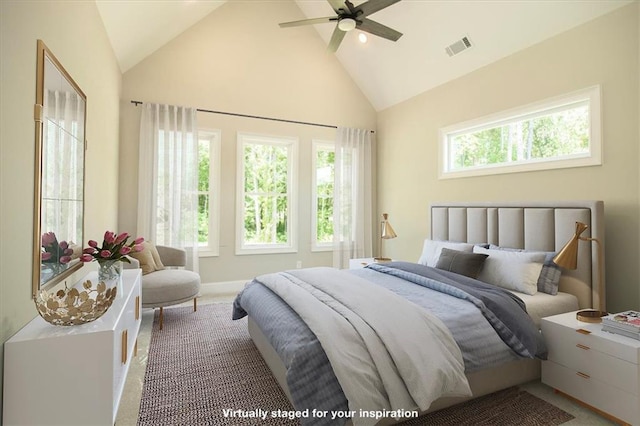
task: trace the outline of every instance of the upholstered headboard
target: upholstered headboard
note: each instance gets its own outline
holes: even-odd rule
[[[449,203],[435,203],[431,205],[431,238],[435,240],[444,240],[474,243],[488,243],[506,247],[540,251],[559,251],[575,232],[575,221],[586,223],[590,227],[582,235],[596,238],[601,242],[602,256],[604,260],[604,205],[602,201],[551,201],[549,202],[513,202]],[[599,307],[598,287],[600,274],[604,291],[604,263],[599,265],[596,243],[581,241],[579,248],[577,270],[563,270],[558,291],[574,294],[578,299],[580,308]]]

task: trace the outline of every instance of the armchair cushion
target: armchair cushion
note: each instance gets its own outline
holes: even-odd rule
[[[196,273],[191,271],[179,269],[165,269],[165,270],[153,272],[143,277],[142,282],[142,306],[146,308],[149,307],[159,307],[173,305],[187,301],[196,297],[200,289],[200,276]]]

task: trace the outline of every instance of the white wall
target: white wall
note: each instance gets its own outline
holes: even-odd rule
[[[136,223],[138,147],[140,108],[130,104],[130,100],[183,105],[206,109],[344,126],[374,129],[376,120],[375,111],[311,26],[281,30],[277,23],[305,18],[294,2],[228,2],[124,74],[121,116],[121,172],[119,226],[121,231],[135,232]],[[310,192],[311,138],[334,140],[335,130],[315,127],[205,113],[198,113],[199,126],[222,130],[221,244],[219,257],[200,259],[200,272],[204,283],[247,279],[266,272],[295,268],[298,259],[306,266],[332,264],[331,252],[311,253],[311,203]],[[299,137],[299,250],[296,254],[235,255],[236,136],[239,131]]]
[[[0,310],[2,343],[38,314],[31,297],[32,238],[35,148],[33,110],[35,99],[36,67],[36,40],[41,38],[87,95],[87,129],[88,149],[86,155],[85,237],[98,239],[106,229],[115,228],[117,219],[119,97],[121,82],[121,75],[94,2],[44,1],[35,2],[3,0],[0,4],[0,59],[1,85],[0,100]],[[86,272],[77,273],[75,279]],[[0,354],[0,367],[4,363]]]
[[[610,14],[564,33],[381,112],[378,116],[379,157],[386,160],[378,162],[378,212],[390,212],[398,237],[385,245],[386,253],[395,258],[414,260],[419,257],[423,239],[428,236],[428,205],[436,201],[604,199],[606,216],[606,269],[608,308],[613,311],[640,307],[639,220],[640,203],[639,146],[639,24],[639,3],[635,2]],[[603,165],[599,166],[444,180],[438,180],[438,129],[450,125],[591,86],[601,84],[603,113]]]

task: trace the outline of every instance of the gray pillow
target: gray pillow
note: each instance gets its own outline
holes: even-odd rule
[[[441,254],[436,265],[436,268],[467,276],[475,279],[479,274],[488,255],[484,254],[466,252],[454,250],[446,248],[442,248]]]
[[[561,268],[552,261],[556,254],[555,252],[545,252],[545,257],[541,271],[537,283],[537,288],[539,292],[541,292],[552,295],[557,295],[559,283],[561,276]],[[489,249],[495,249],[502,250],[523,252],[528,250],[509,248],[501,247],[491,244]]]

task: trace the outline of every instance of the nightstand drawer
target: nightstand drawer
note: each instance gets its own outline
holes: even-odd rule
[[[638,386],[639,370],[637,365],[596,349],[590,346],[595,340],[589,336],[585,336],[566,328],[546,327],[543,332],[547,341],[562,342],[561,345],[549,345],[548,360],[555,362],[577,372],[585,374],[606,384],[613,386],[637,396],[638,392]],[[560,332],[569,330],[569,333]]]
[[[640,406],[638,396],[634,395],[590,377],[578,374],[575,371],[551,361],[542,361],[542,382],[580,400],[585,403],[627,422],[634,424],[640,419]]]
[[[575,347],[579,345],[585,346],[591,349],[637,365],[639,362],[639,350],[640,342],[625,337],[602,331],[602,324],[581,323],[575,320],[567,321],[557,321],[549,320],[557,317],[548,317],[541,320],[541,330],[546,342],[556,342],[555,349],[561,346],[566,347]]]

